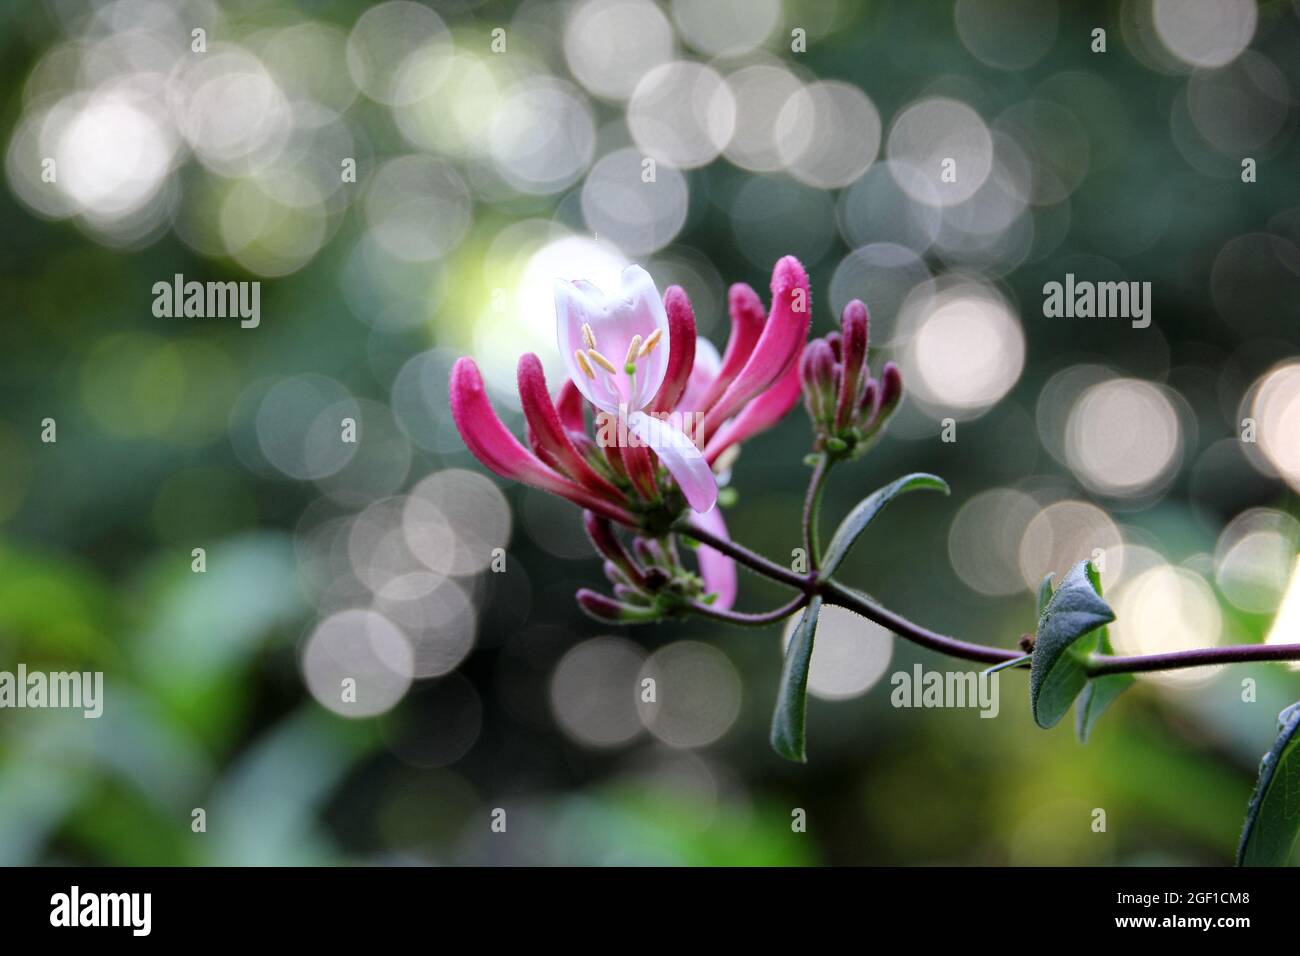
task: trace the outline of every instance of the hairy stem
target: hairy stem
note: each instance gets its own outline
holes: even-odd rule
[[[810,567],[814,572],[818,569],[820,562],[820,546],[818,538],[818,521],[821,497],[832,462],[830,456],[824,452],[819,454],[806,493],[802,516],[802,527],[804,546],[807,553]]]
[[[1125,657],[1093,654],[1089,657],[1087,669],[1090,676],[1120,673],[1145,672],[1177,669],[1208,665],[1262,661],[1300,661],[1300,644],[1286,644],[1260,644],[1211,647],[1139,656]]]
[[[692,612],[701,616],[741,626],[763,626],[781,621],[805,606],[809,599],[809,595],[802,594],[778,608],[762,613],[747,613],[718,609],[699,602],[693,602],[688,606]]]
[[[728,556],[757,573],[809,594],[812,582],[811,576],[802,576],[732,541],[718,537],[703,529],[682,521],[675,528],[678,532],[712,548]]]
[[[694,613],[735,624],[757,626],[778,622],[803,607],[813,594],[820,594],[827,603],[845,607],[887,628],[899,636],[919,645],[955,658],[989,664],[1005,663],[1023,657],[1023,651],[971,643],[930,630],[877,603],[866,596],[833,580],[817,580],[815,576],[800,576],[739,544],[721,539],[695,527],[683,527],[681,532],[730,556],[757,573],[799,590],[801,594],[780,608],[758,614],[718,610],[699,603],[690,607]],[[1223,646],[1129,657],[1093,654],[1088,660],[1088,676],[1181,669],[1208,665],[1251,662],[1300,661],[1300,643]]]
[[[916,644],[962,659],[995,664],[1013,660],[1023,656],[1023,651],[997,648],[967,642],[931,631],[874,602],[863,595],[832,580],[821,581],[818,589],[828,603],[847,608],[883,626]]]

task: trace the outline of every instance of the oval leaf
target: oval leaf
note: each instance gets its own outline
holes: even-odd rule
[[[1036,611],[1039,618],[1041,618],[1053,594],[1053,588],[1052,584],[1054,573],[1048,572],[1040,583],[1037,593],[1037,602]]]
[[[805,738],[807,693],[807,683],[821,598],[814,596],[796,626],[786,653],[770,735],[771,747],[788,760],[806,762]]]
[[[1120,694],[1136,682],[1131,674],[1119,673],[1090,678],[1080,696],[1076,716],[1076,735],[1081,743],[1086,743],[1097,721],[1101,715]],[[1099,628],[1094,651],[1108,655],[1113,654],[1108,627]],[[1088,570],[1089,579],[1098,594],[1102,594],[1100,574],[1090,563]]]
[[[950,489],[942,479],[930,474],[916,473],[903,477],[877,490],[862,500],[843,521],[835,532],[822,563],[823,577],[834,573],[860,535],[882,509],[897,495],[916,489],[933,489],[948,494]]]
[[[1079,698],[1079,705],[1076,714],[1076,735],[1081,743],[1086,743],[1097,721],[1101,715],[1120,694],[1135,683],[1135,678],[1130,674],[1110,674],[1089,679]],[[1111,653],[1108,646],[1098,646],[1102,653]]]
[[[1273,746],[1261,761],[1258,782],[1249,804],[1237,856],[1238,866],[1282,866],[1288,862],[1300,830],[1300,757],[1300,703],[1283,710],[1279,718],[1280,732]]]
[[[1084,662],[1096,641],[1081,641],[1114,619],[1114,613],[1102,598],[1093,579],[1089,562],[1085,560],[1076,565],[1064,576],[1059,587],[1051,596],[1039,619],[1031,665],[1030,684],[1031,706],[1035,722],[1041,727],[1050,728],[1060,721],[1088,682]]]

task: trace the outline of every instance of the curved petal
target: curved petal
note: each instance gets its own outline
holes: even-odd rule
[[[697,337],[694,363],[688,383],[675,406],[677,410],[685,414],[702,413],[708,409],[703,400],[718,377],[722,364],[722,360],[715,346],[707,338]]]
[[[595,472],[574,446],[550,397],[541,363],[534,353],[526,353],[520,358],[517,370],[517,382],[522,407],[531,435],[539,450],[539,457],[556,465],[571,478],[598,494],[611,499],[617,499],[620,493],[612,484]]]
[[[723,610],[730,609],[734,604],[738,589],[736,565],[731,558],[702,543],[697,552],[700,572],[707,589],[717,595],[711,606]],[[719,538],[730,540],[720,507],[691,519],[691,523]]]
[[[676,408],[683,393],[693,379],[697,344],[696,324],[692,306],[684,290],[677,286],[671,286],[665,292],[663,301],[669,324],[668,343],[672,348],[668,355],[664,379],[649,408],[653,412],[667,412]]]
[[[806,341],[811,318],[811,301],[807,275],[801,263],[791,255],[779,260],[774,268],[771,285],[772,295],[771,313],[759,339],[740,373],[710,410],[704,424],[704,434],[710,434],[745,403],[780,378],[797,359]]]
[[[653,450],[677,483],[691,508],[702,514],[713,508],[717,498],[717,483],[711,468],[704,455],[690,438],[670,421],[656,419],[641,412],[633,412],[627,419],[627,429]]]
[[[548,467],[529,451],[509,432],[494,411],[487,397],[481,374],[472,359],[461,357],[454,365],[450,376],[449,403],[453,419],[467,448],[484,465],[499,476],[519,481],[566,498],[593,511],[625,524],[635,526],[636,522],[624,508],[570,481]]]
[[[736,283],[729,288],[728,304],[731,321],[731,329],[719,371],[692,411],[708,412],[744,367],[761,335],[767,320],[766,311],[757,293],[746,283]]]
[[[746,406],[740,414],[722,426],[708,441],[705,454],[711,465],[727,449],[771,427],[783,418],[798,401],[801,391],[800,369],[797,362],[792,364],[780,380]]]
[[[557,341],[571,378],[586,397],[596,406],[607,411],[615,411],[621,402],[637,409],[645,407],[660,388],[666,372],[671,343],[671,332],[663,302],[649,274],[639,266],[629,266],[622,272],[620,292],[616,297],[606,297],[590,282],[557,280],[555,286]],[[638,361],[635,377],[627,375],[622,367],[633,339],[638,335],[644,343],[656,331],[661,331],[660,345]],[[587,363],[593,375],[588,375],[574,354],[590,348],[583,336],[583,325],[589,325],[595,338],[595,347],[615,369],[612,373],[593,362]]]
[[[586,433],[586,426],[584,408],[584,397],[572,380],[566,380],[560,390],[555,402],[558,414],[565,428],[571,432]]]

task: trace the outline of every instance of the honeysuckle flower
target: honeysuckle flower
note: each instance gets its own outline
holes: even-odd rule
[[[582,591],[578,604],[603,620],[650,620],[697,600],[725,610],[736,596],[736,568],[730,558],[704,544],[695,549],[698,574],[683,566],[670,532],[679,517],[725,540],[728,534],[717,501],[720,473],[724,480],[739,443],[775,424],[799,399],[799,355],[806,340],[811,314],[807,275],[797,260],[786,256],[774,268],[770,312],[750,286],[736,283],[728,292],[731,334],[723,354],[697,335],[693,309],[684,290],[671,286],[660,299],[650,276],[636,265],[624,270],[619,293],[609,297],[585,281],[556,282],[557,339],[568,376],[553,400],[539,358],[527,353],[518,362],[518,387],[527,429],[527,447],[512,436],[490,406],[477,365],[467,357],[457,361],[451,375],[451,412],[468,449],[493,472],[569,499],[587,511],[588,532],[603,558],[615,597]],[[615,524],[633,531],[631,553],[618,542]]]
[[[857,457],[877,438],[901,399],[902,389],[901,373],[893,362],[885,362],[879,379],[871,378],[867,360],[869,337],[869,313],[860,300],[851,300],[842,313],[840,331],[809,342],[799,363],[799,376],[807,410],[816,434],[815,449],[846,457]]]
[[[609,298],[589,282],[557,280],[555,288],[558,342],[572,381],[594,407],[617,418],[637,440],[653,451],[675,481],[692,509],[703,514],[715,506],[718,483],[701,449],[669,418],[653,418],[646,413],[665,383],[675,342],[667,312],[647,271],[635,265],[623,271],[621,295]],[[635,451],[623,457],[640,491],[653,492],[653,475],[645,475],[649,457]],[[679,380],[689,380],[690,369],[679,359],[674,365],[673,389]],[[689,342],[677,342],[677,348],[687,347],[694,355],[693,327]]]

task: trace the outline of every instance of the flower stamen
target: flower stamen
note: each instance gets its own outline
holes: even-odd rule
[[[588,378],[595,380],[595,376],[594,372],[590,366],[585,355],[581,350],[575,350],[575,358],[580,368]]]
[[[611,374],[617,374],[617,368],[611,361],[602,354],[593,348],[589,347],[586,352],[586,356],[595,364],[601,367]]]
[[[638,359],[642,341],[640,335],[634,335],[630,343],[625,359],[624,368],[626,373],[630,376],[634,375],[636,370],[636,363]]]
[[[656,328],[647,338],[641,347],[638,358],[648,356],[661,341],[663,333],[662,329]]]
[[[585,346],[589,349],[595,349],[597,346],[595,335],[589,323],[584,323],[581,328],[581,332]]]

